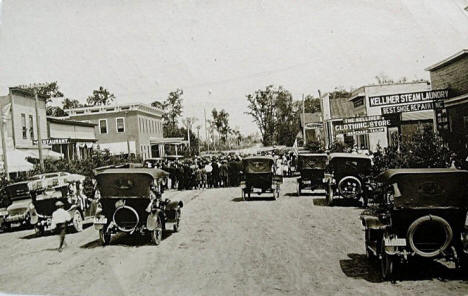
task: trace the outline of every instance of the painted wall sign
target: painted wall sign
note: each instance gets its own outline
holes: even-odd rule
[[[449,96],[449,91],[446,89],[442,90],[435,90],[422,92],[418,92],[398,94],[391,95],[377,96],[369,97],[369,106],[374,107],[392,105],[397,105],[417,102],[439,100],[447,99]]]
[[[422,103],[418,103],[403,105],[396,106],[382,107],[382,115],[399,113],[410,112],[424,111],[429,110],[433,110],[434,108],[434,103],[432,102],[420,102]]]
[[[352,135],[365,134],[385,131],[385,127],[392,125],[392,121],[383,117],[379,115],[374,116],[366,116],[360,117],[346,118],[341,121],[334,122],[334,130],[336,134],[343,134]]]

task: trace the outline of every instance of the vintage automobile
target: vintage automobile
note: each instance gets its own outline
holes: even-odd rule
[[[370,258],[378,258],[380,262],[380,269],[383,280],[394,279],[397,268],[401,263],[405,263],[416,257],[426,259],[444,258],[455,262],[458,268],[466,270],[468,261],[468,171],[446,168],[440,169],[431,168],[427,169],[394,169],[386,171],[376,178],[379,183],[378,198],[376,205],[365,210],[361,215],[361,220],[365,230],[365,241],[366,255]]]
[[[318,188],[323,188],[323,182],[325,169],[328,159],[328,155],[324,153],[310,153],[306,154],[298,154],[298,169],[300,176],[297,180],[298,184],[297,191],[297,195],[300,196],[303,189],[307,189],[314,190]]]
[[[32,203],[32,200],[28,184],[31,183],[28,181],[19,182],[7,185],[5,189],[5,195],[3,199],[2,198],[5,207],[1,214],[1,219],[2,221],[1,226],[4,231],[12,230],[16,228],[27,227],[31,227],[29,210]]]
[[[94,222],[95,227],[99,232],[99,237],[102,245],[109,245],[113,234],[120,232],[131,234],[149,234],[152,242],[156,245],[160,244],[163,232],[166,228],[166,223],[172,223],[174,232],[179,231],[180,225],[181,209],[184,204],[180,201],[163,200],[161,194],[158,190],[157,179],[166,176],[166,172],[158,169],[146,168],[112,168],[97,173],[96,176],[99,194],[98,207]]]
[[[68,226],[73,228],[74,231],[79,232],[83,230],[83,224],[93,223],[94,214],[96,210],[96,201],[88,199],[83,193],[83,184],[86,177],[76,174],[63,173],[58,173],[58,176],[37,181],[30,184],[30,188],[32,197],[32,205],[30,211],[31,223],[34,227],[35,233],[39,236],[48,231],[55,231],[55,226],[52,220],[52,214],[56,209],[55,202],[60,201],[64,203],[64,209],[67,210],[72,218]]]
[[[324,179],[323,179],[326,192],[326,200],[328,205],[333,205],[336,198],[340,197],[347,200],[353,200],[357,202],[362,198],[362,205],[367,206],[368,200],[370,195],[371,185],[370,179],[372,164],[372,159],[366,155],[351,153],[331,153],[325,170]]]
[[[282,182],[282,176],[275,175],[274,160],[272,157],[264,156],[253,156],[242,159],[241,184],[242,196],[243,200],[250,200],[252,192],[253,193],[260,195],[264,193],[272,193],[274,199],[278,199],[280,192],[280,185]]]

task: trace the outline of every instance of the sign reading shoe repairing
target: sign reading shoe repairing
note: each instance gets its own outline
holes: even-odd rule
[[[374,116],[366,116],[358,117],[346,118],[341,121],[337,121],[333,122],[335,134],[345,134],[349,136],[354,135],[367,134],[379,132],[385,132],[385,127],[396,124],[391,120],[378,115]]]

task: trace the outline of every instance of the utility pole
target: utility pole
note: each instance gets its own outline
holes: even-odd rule
[[[7,149],[6,140],[7,133],[5,132],[6,120],[5,116],[3,112],[3,108],[0,110],[1,114],[1,127],[0,125],[1,130],[2,144],[3,156],[3,160],[4,166],[5,176],[8,181],[10,180],[8,165]]]
[[[303,128],[303,147],[307,146],[306,145],[306,128],[305,111],[305,103],[304,94],[302,94],[302,106]]]
[[[38,100],[38,96],[37,85],[34,85],[33,88],[35,99],[35,104],[36,122],[37,132],[38,148],[41,172],[44,172],[44,163],[42,151],[42,139],[40,125],[40,119],[38,105],[39,104]]]
[[[199,125],[198,124],[196,128],[197,130],[198,146],[198,155],[200,155],[200,137],[199,133],[201,126]]]
[[[206,114],[206,110],[204,107],[204,125],[205,135],[205,139],[207,146],[207,151],[211,150],[210,149],[210,147],[208,139],[207,123]]]

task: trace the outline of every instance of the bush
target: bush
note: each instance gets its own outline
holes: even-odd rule
[[[440,168],[449,167],[451,164],[451,158],[452,152],[444,142],[441,137],[434,133],[431,127],[425,127],[420,133],[416,133],[408,137],[401,139],[399,144],[383,149],[379,146],[377,152],[373,154],[374,158],[374,173],[377,174],[387,169],[396,168]]]

